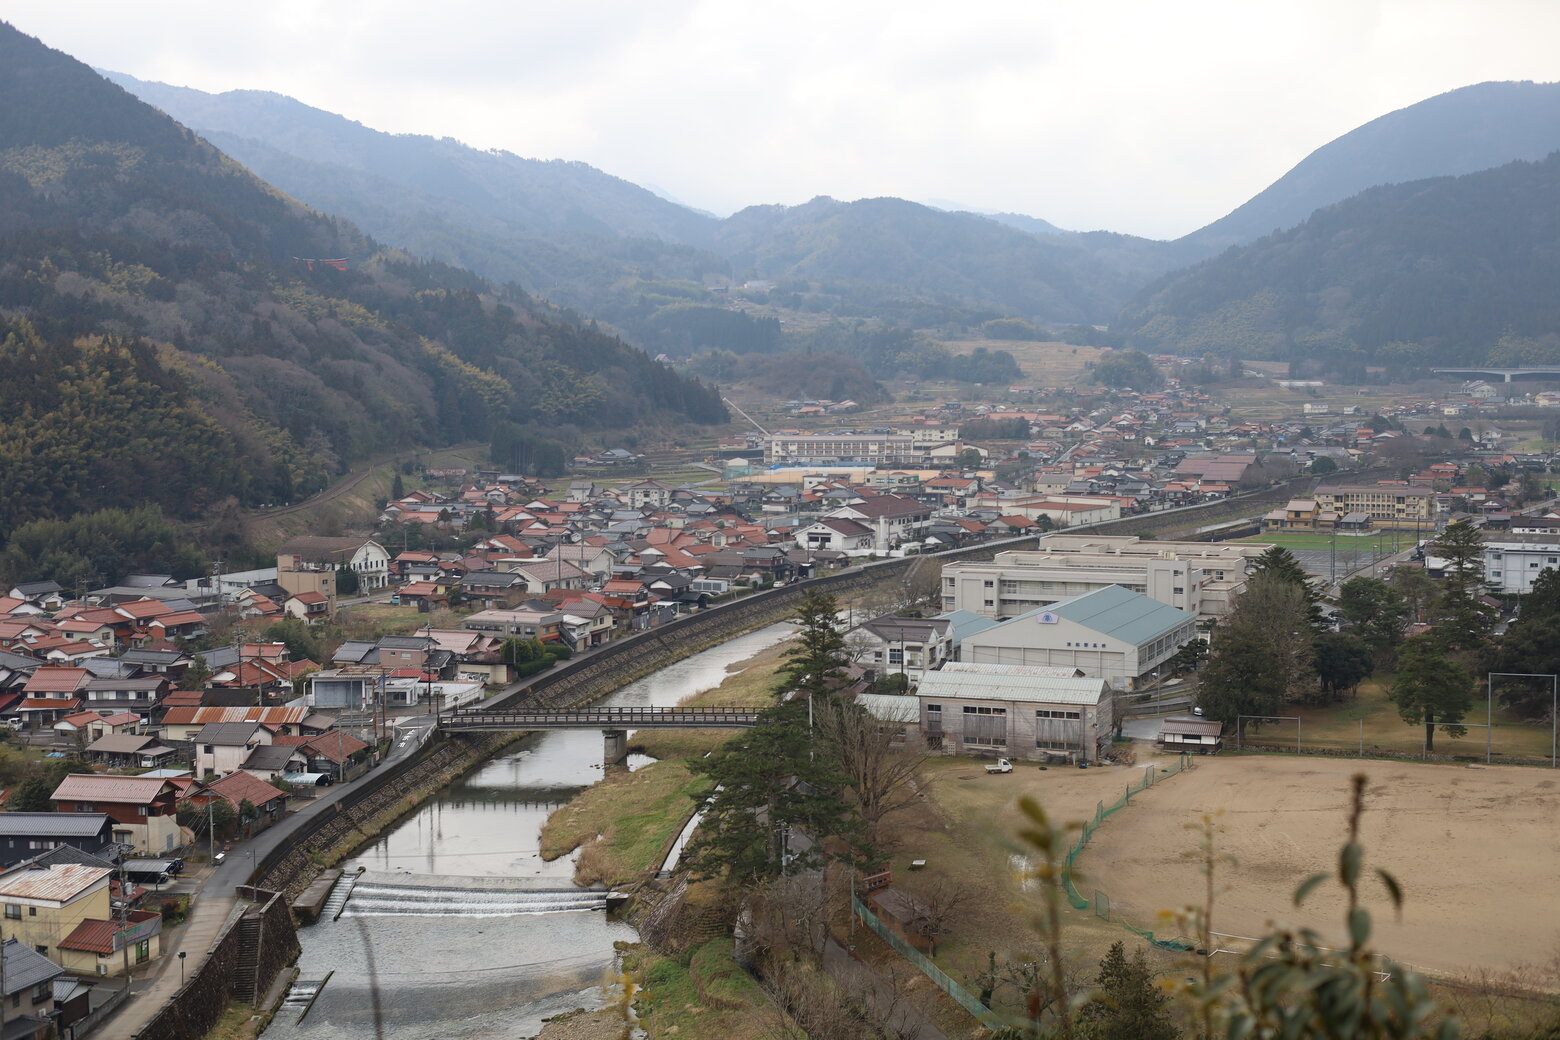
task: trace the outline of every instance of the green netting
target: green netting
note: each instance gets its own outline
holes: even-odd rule
[[[1108,895],[1099,889],[1094,890],[1092,900],[1083,897],[1075,885],[1073,876],[1075,860],[1104,821],[1128,805],[1133,796],[1161,781],[1193,766],[1191,754],[1181,753],[1173,766],[1164,767],[1148,766],[1142,778],[1135,783],[1128,783],[1121,798],[1108,806],[1099,801],[1093,818],[1085,822],[1077,840],[1065,857],[1062,873],[1063,890],[1073,909],[1084,910],[1093,907],[1097,916],[1110,919],[1110,903]],[[1194,945],[1183,937],[1171,939],[1159,939],[1153,933],[1122,922],[1124,927],[1155,945],[1165,949],[1181,951],[1193,949]]]
[[[985,1026],[995,1029],[1007,1024],[994,1012],[950,977],[932,961],[892,931],[867,907],[853,896],[852,907],[858,918],[897,952],[926,975],[933,982]]]

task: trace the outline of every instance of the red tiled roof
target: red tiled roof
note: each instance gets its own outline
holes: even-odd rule
[[[207,785],[207,789],[219,795],[237,810],[245,799],[255,806],[259,806],[276,799],[286,797],[286,793],[263,780],[239,770]]]
[[[57,943],[60,948],[103,954],[113,953],[115,949],[114,941],[119,925],[113,921],[85,919],[66,938]],[[128,924],[137,925],[160,917],[159,913],[151,911],[129,911],[126,915]]]
[[[84,669],[60,667],[40,667],[29,679],[23,689],[29,694],[47,692],[74,693],[89,680],[90,674]]]

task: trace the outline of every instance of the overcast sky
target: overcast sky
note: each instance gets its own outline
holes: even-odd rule
[[[1134,0],[975,0],[967,3],[859,0],[773,4],[679,0],[534,3],[530,0],[274,0],[250,4],[187,0],[124,2],[9,0],[0,17],[92,65],[207,91],[269,89],[386,131],[428,133],[531,157],[577,159],[720,215],[756,203],[798,203],[821,193],[844,199],[884,195],[1031,214],[1065,227],[1176,237],[1221,216],[1275,180],[1316,147],[1379,115],[1459,86],[1489,80],[1560,80],[1560,4],[1549,0]]]

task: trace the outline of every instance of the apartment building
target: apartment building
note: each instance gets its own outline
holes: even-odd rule
[[[919,458],[925,449],[917,446],[914,436],[901,434],[825,434],[821,435],[779,435],[766,438],[764,442],[765,460],[767,465],[788,464],[816,465],[855,464],[878,466],[901,466]]]
[[[1486,587],[1494,594],[1507,595],[1524,595],[1531,592],[1535,580],[1545,569],[1560,569],[1560,539],[1554,534],[1502,534],[1486,538],[1483,562]]]

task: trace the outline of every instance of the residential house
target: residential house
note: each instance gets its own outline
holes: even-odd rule
[[[86,747],[85,754],[88,761],[101,763],[111,768],[156,768],[172,764],[179,755],[178,750],[162,743],[154,736],[128,733],[104,735]]]
[[[873,552],[876,540],[873,529],[856,520],[841,518],[826,518],[801,529],[796,533],[796,545],[807,549],[840,551],[852,555],[866,555]]]
[[[309,676],[305,700],[311,709],[362,711],[378,704],[385,680],[385,671],[376,666],[363,666],[316,671]]]
[[[529,586],[525,576],[513,571],[482,570],[468,572],[461,580],[461,595],[467,604],[483,608],[512,608],[522,603],[529,593]]]
[[[385,587],[389,581],[390,556],[384,548],[372,539],[315,537],[311,536],[291,539],[279,548],[277,558],[277,581],[288,594],[295,595],[307,592],[319,592],[334,601],[337,591],[335,570],[349,567],[357,576],[360,592],[367,593]]]
[[[9,867],[16,863],[39,855],[60,845],[66,845],[106,859],[117,860],[118,854],[113,835],[112,822],[106,813],[25,812],[0,812],[0,868]]]
[[[953,623],[947,619],[883,616],[864,623],[856,630],[860,647],[856,654],[856,661],[882,676],[905,675],[911,683],[918,683],[925,672],[938,668],[953,658]]]
[[[42,863],[29,858],[0,872],[0,906],[4,909],[3,932],[58,964],[69,967],[61,944],[85,921],[109,919],[111,911],[110,896],[111,869],[106,866],[91,866],[81,863]]]
[[[288,706],[233,707],[211,706],[171,707],[163,718],[163,736],[166,741],[190,741],[206,724],[224,722],[258,723],[275,735],[321,732],[330,725],[329,721],[316,716],[307,708]]]
[[[0,1035],[7,1040],[44,1040],[55,1035],[55,985],[65,981],[65,969],[16,938],[9,938],[0,943],[0,1024]]]
[[[213,722],[203,726],[194,735],[194,768],[197,776],[225,776],[241,767],[249,756],[257,747],[270,744],[273,738],[272,733],[257,722]]]
[[[257,776],[249,769],[234,772],[206,785],[205,790],[209,796],[220,797],[233,808],[243,833],[247,837],[263,831],[281,820],[285,816],[288,794],[265,779]],[[246,802],[253,807],[253,813],[249,815],[243,807]],[[261,749],[266,752],[276,752],[284,749],[269,748]]]
[[[333,614],[334,596],[322,591],[306,591],[290,596],[283,605],[283,610],[288,617],[311,623],[328,620]]]

